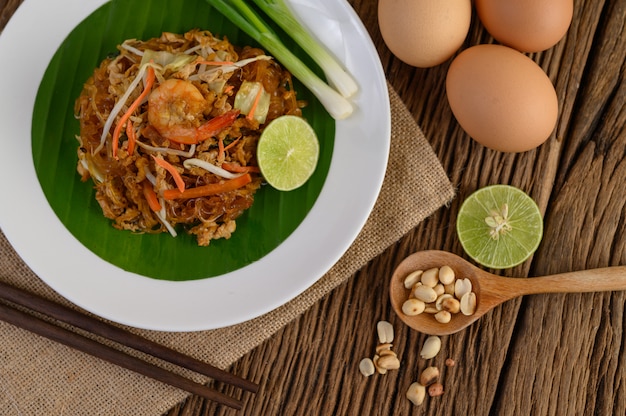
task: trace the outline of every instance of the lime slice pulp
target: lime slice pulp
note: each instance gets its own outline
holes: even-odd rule
[[[479,264],[494,269],[503,269],[513,267],[527,260],[537,250],[543,235],[543,220],[538,207],[534,200],[520,189],[507,185],[492,185],[480,189],[471,194],[462,204],[458,214],[456,226],[459,239],[463,248],[468,255]]]
[[[300,117],[291,115],[285,115],[277,118],[269,123],[262,133],[258,143],[257,152],[257,161],[262,174],[266,181],[273,187],[282,191],[287,191],[295,189],[303,185],[311,176],[315,170],[319,156],[319,143],[316,133],[307,121]]]

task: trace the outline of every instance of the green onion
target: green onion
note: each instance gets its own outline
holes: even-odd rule
[[[209,4],[219,11],[234,24],[250,36],[274,56],[297,78],[314,94],[332,117],[336,119],[343,119],[351,115],[353,110],[352,104],[342,95],[323,81],[305,64],[284,45],[276,33],[265,23],[261,17],[242,0],[207,0]]]
[[[253,0],[257,5],[276,23],[297,42],[310,57],[320,66],[329,82],[336,89],[345,97],[350,97],[358,91],[358,86],[352,77],[331,53],[309,33],[296,18],[284,0]]]

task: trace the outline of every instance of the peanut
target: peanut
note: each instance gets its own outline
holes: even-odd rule
[[[406,289],[411,289],[414,285],[420,281],[421,276],[424,272],[421,270],[416,270],[405,277],[404,281],[404,285]]]
[[[453,269],[449,266],[445,265],[439,269],[439,280],[443,285],[447,285],[453,283],[455,280],[455,273]]]
[[[419,380],[420,384],[424,386],[428,386],[438,381],[440,374],[439,368],[431,366],[424,369],[420,375]]]
[[[424,302],[425,303],[429,303],[433,302],[437,299],[437,295],[433,288],[425,285],[415,287],[413,293],[414,297]]]
[[[434,290],[438,297],[439,296],[443,295],[445,292],[445,288],[443,284],[439,283],[433,288]]]
[[[413,298],[409,298],[403,303],[402,307],[402,311],[405,315],[410,316],[415,316],[421,314],[425,309],[425,303],[419,299]]]
[[[433,384],[431,384],[428,388],[428,392],[429,396],[434,397],[440,396],[444,394],[444,389],[442,384],[438,382],[437,382]]]
[[[444,285],[445,293],[448,294],[454,295],[455,291],[455,284],[453,283],[448,284]]]
[[[394,370],[399,369],[400,365],[400,361],[395,354],[384,355],[380,356],[377,361],[377,366],[383,369],[388,370]]]
[[[365,358],[360,361],[359,365],[359,369],[362,374],[366,377],[368,377],[374,374],[375,372],[375,367],[373,361],[369,358]]]
[[[453,299],[453,296],[449,294],[441,294],[437,299],[435,303],[435,305],[438,311],[443,310],[443,302],[447,299]]]
[[[380,358],[378,355],[375,355],[372,360],[376,370],[379,374],[383,375],[387,373],[387,369],[380,366],[378,362]]]
[[[454,314],[458,313],[460,310],[460,301],[452,297],[451,297],[447,299],[444,299],[441,303],[442,310],[444,310]]]
[[[375,350],[377,352],[375,353],[380,355],[382,351],[391,350],[391,349],[393,345],[390,343],[385,343],[383,344],[378,344]]]
[[[438,310],[433,302],[430,304],[426,305],[424,312],[430,314],[435,314],[439,311]]]
[[[413,382],[408,388],[406,394],[407,399],[411,401],[415,405],[421,405],[424,400],[426,392],[425,386],[422,385],[417,382]]]
[[[455,295],[457,299],[461,299],[465,293],[467,293],[472,291],[472,287],[471,280],[466,278],[462,279],[460,279],[456,280],[455,285]]]
[[[424,272],[421,277],[421,282],[426,286],[433,288],[439,283],[439,269],[437,268],[432,268],[425,271]]]
[[[461,299],[460,306],[461,311],[463,314],[468,316],[474,314],[476,307],[476,296],[474,292],[465,293]]]
[[[441,310],[434,315],[435,319],[440,323],[441,323],[445,324],[450,322],[452,317],[450,312],[443,310]]]
[[[393,327],[389,322],[385,321],[379,321],[377,325],[377,332],[380,344],[388,343],[392,343],[394,338],[394,331]]]
[[[381,351],[380,350],[379,357],[387,356],[385,355],[391,355],[395,357],[397,357],[397,354],[393,351],[390,349],[386,349]]]
[[[439,352],[441,348],[441,339],[437,336],[429,336],[426,340],[421,350],[420,355],[422,358],[427,359],[434,358]]]

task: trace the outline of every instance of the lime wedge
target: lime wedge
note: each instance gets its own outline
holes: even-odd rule
[[[286,115],[277,118],[269,123],[262,133],[258,143],[257,152],[257,161],[262,174],[266,181],[273,187],[282,191],[287,191],[295,189],[303,185],[312,175],[316,167],[319,156],[319,143],[316,133],[307,121],[298,116]]]
[[[459,211],[456,224],[458,236],[465,253],[478,263],[491,269],[503,269],[513,267],[525,261],[533,254],[540,244],[543,234],[543,220],[538,207],[534,200],[518,188],[507,185],[493,185],[479,189],[472,194],[463,202]]]

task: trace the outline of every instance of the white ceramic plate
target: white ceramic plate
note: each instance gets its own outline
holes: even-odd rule
[[[106,0],[25,0],[0,36],[0,54],[3,58],[0,67],[0,173],[3,197],[0,203],[0,227],[18,253],[35,273],[62,296],[91,312],[116,322],[141,328],[168,331],[188,331],[212,329],[240,323],[273,310],[300,294],[328,271],[355,239],[370,214],[381,187],[388,159],[390,136],[390,109],[385,77],[375,48],[360,20],[345,0],[290,0],[294,10],[322,41],[340,58],[356,77],[361,88],[354,100],[355,112],[350,118],[337,122],[335,145],[327,180],[314,206],[301,224],[282,244],[261,259],[243,268],[217,277],[183,282],[156,280],[125,271],[103,260],[84,247],[61,223],[48,204],[36,176],[31,154],[31,124],[36,93],[49,61],[69,33]]]

